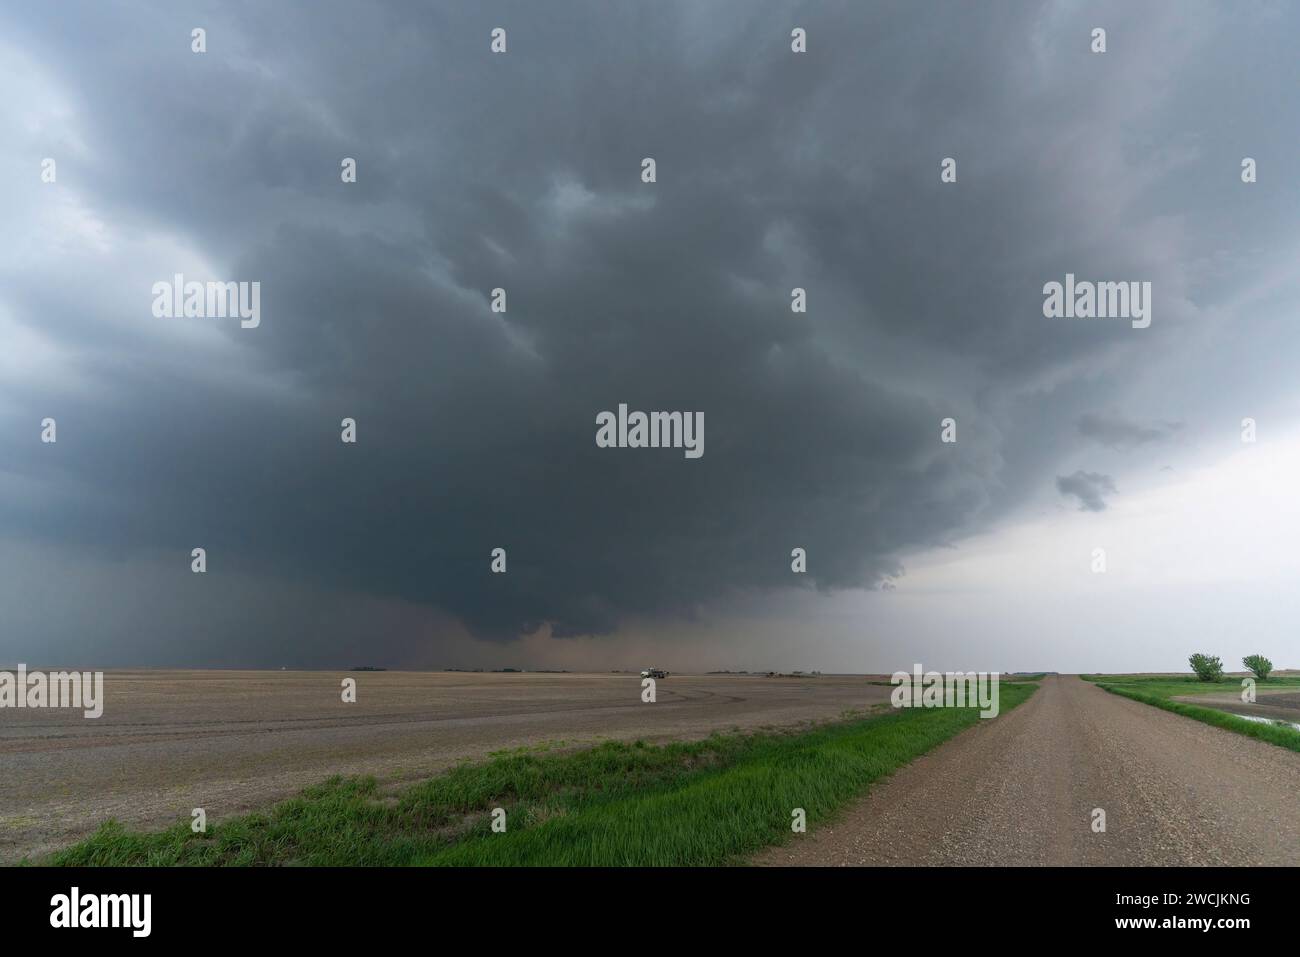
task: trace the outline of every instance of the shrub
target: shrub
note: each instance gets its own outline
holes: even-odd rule
[[[1216,656],[1211,656],[1196,652],[1189,657],[1189,663],[1192,669],[1200,680],[1208,682],[1217,681],[1222,678],[1223,672],[1221,660]]]
[[[1252,672],[1258,680],[1266,680],[1273,669],[1273,663],[1263,655],[1253,654],[1242,658],[1242,664]]]

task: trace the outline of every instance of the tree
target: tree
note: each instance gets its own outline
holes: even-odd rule
[[[1266,680],[1273,669],[1273,663],[1261,654],[1253,654],[1243,658],[1242,663],[1247,668],[1261,681]]]
[[[1196,652],[1189,657],[1189,663],[1192,669],[1201,681],[1211,682],[1221,680],[1223,673],[1221,660],[1216,656],[1211,656]]]

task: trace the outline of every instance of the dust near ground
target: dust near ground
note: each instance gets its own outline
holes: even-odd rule
[[[47,709],[0,710],[0,863],[42,853],[85,836],[110,816],[134,827],[166,826],[203,806],[211,821],[267,805],[336,774],[372,774],[389,783],[429,776],[465,758],[483,758],[490,751],[549,742],[583,745],[609,739],[661,741],[704,737],[715,731],[795,725],[834,718],[887,700],[890,688],[869,684],[866,677],[671,676],[658,682],[656,704],[643,704],[639,677],[632,675],[325,672],[142,671],[106,673],[104,716],[89,721],[78,711]],[[340,683],[345,676],[357,679],[357,703],[342,703]]]
[[[1012,711],[980,723],[894,774],[833,822],[760,854],[755,863],[770,865],[1300,865],[1300,754],[1108,693],[1074,676],[1047,677],[1031,700]],[[1106,811],[1106,833],[1094,833],[1091,824],[1094,807]]]

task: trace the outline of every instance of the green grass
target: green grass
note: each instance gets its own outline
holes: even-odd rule
[[[1104,675],[1082,675],[1084,679],[1093,682],[1107,691],[1212,725],[1295,751],[1300,752],[1300,731],[1288,726],[1248,721],[1218,709],[1172,700],[1173,697],[1215,693],[1241,693],[1241,677],[1227,677],[1215,682],[1204,682],[1193,676],[1174,678],[1166,676]],[[1300,689],[1300,677],[1273,677],[1256,685],[1259,689],[1282,688]]]
[[[863,792],[867,786],[980,720],[977,708],[897,710],[792,732],[716,735],[703,741],[657,746],[611,742],[577,752],[511,751],[480,764],[465,764],[395,795],[383,795],[373,778],[335,778],[269,810],[210,825],[206,834],[192,834],[188,819],[160,833],[131,833],[112,820],[87,839],[44,861],[56,865],[594,865],[715,865],[736,863],[763,847],[789,839],[792,808],[804,808],[810,829]],[[1018,683],[1001,686],[1000,706],[1003,714],[1028,698],[1038,686]],[[507,811],[507,832],[491,832],[491,810],[499,806]]]

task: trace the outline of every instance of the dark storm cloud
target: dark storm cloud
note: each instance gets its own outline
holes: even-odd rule
[[[1112,477],[1103,474],[1079,470],[1069,476],[1058,476],[1056,480],[1058,491],[1062,494],[1076,497],[1080,503],[1080,510],[1098,512],[1105,510],[1106,506],[1104,495],[1115,493],[1116,489]]]
[[[446,611],[484,638],[507,638],[548,624],[557,635],[611,632],[627,615],[689,615],[699,603],[745,589],[867,587],[899,572],[902,550],[949,542],[1049,487],[1067,427],[1117,444],[1148,439],[1079,417],[1097,380],[1162,347],[1197,311],[1181,294],[1184,247],[1124,152],[1132,129],[1170,126],[1151,60],[1176,70],[1198,38],[1172,6],[1137,24],[1118,6],[1107,21],[1129,40],[1102,68],[1085,52],[1089,21],[1022,6],[948,7],[931,23],[906,5],[562,4],[563,15],[530,3],[465,7],[221,4],[196,11],[83,4],[74,15],[15,14],[14,32],[72,102],[84,151],[61,162],[61,178],[121,247],[130,282],[99,262],[93,280],[62,256],[4,272],[6,307],[60,346],[79,383],[0,384],[19,413],[2,422],[18,497],[0,508],[7,535],[117,554],[175,555],[184,578],[192,545],[208,547],[211,564],[297,588],[346,589]],[[1111,327],[1044,321],[1040,287],[1065,275],[1152,279],[1167,295],[1143,340]],[[215,323],[202,339],[149,316],[148,285],[208,262],[216,278],[262,282],[262,326]],[[693,462],[672,451],[597,449],[594,416],[617,407],[704,412],[706,454]],[[1081,471],[1056,485],[1098,511],[1110,479]],[[58,410],[59,445],[34,446],[31,423]],[[808,27],[812,53],[792,56],[787,39],[792,25]],[[249,609],[248,628],[284,630],[282,618]],[[509,54],[488,53],[488,31],[508,28]],[[942,157],[958,157],[958,186],[938,182]],[[791,287],[808,288],[809,315],[789,312]],[[359,444],[339,443],[341,417],[357,418]],[[790,574],[790,548],[808,549],[808,575]],[[189,30],[206,26],[209,53],[189,53]],[[489,574],[489,551],[508,549],[509,573]],[[959,442],[939,443],[940,419],[957,417]],[[339,183],[341,157],[358,159],[358,183]],[[659,183],[639,182],[641,157],[657,159]],[[489,312],[489,290],[507,289],[508,313]]]
[[[1182,427],[1181,423],[1161,423],[1145,426],[1128,420],[1114,413],[1086,413],[1077,420],[1077,427],[1080,435],[1094,440],[1105,447],[1117,450],[1131,449],[1146,444],[1165,441],[1177,433]]]

